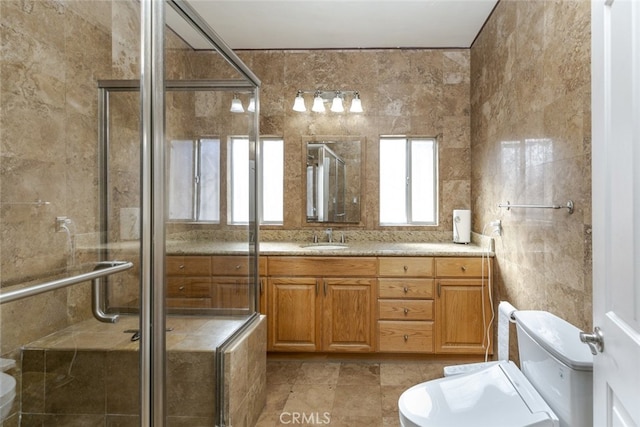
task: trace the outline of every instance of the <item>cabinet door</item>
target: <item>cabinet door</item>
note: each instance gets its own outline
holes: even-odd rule
[[[435,349],[436,353],[454,353],[485,354],[488,341],[492,345],[492,329],[489,324],[491,317],[491,309],[488,294],[487,281],[475,280],[438,280],[436,286],[436,320]],[[490,345],[489,354],[493,353]]]
[[[366,352],[373,351],[375,347],[373,315],[374,311],[372,290],[375,283],[374,279],[324,279],[322,288],[323,298],[323,351],[359,351]]]
[[[248,280],[242,277],[214,277],[212,280],[212,295],[213,293],[216,308],[227,309],[247,309],[249,306],[249,287]]]
[[[320,335],[319,331],[321,318],[320,314],[322,301],[319,297],[320,281],[313,278],[270,278],[267,294],[269,305],[268,312],[269,350],[284,351],[307,351],[311,352],[320,350]]]

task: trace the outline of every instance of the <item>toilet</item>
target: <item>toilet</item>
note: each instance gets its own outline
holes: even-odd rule
[[[475,365],[473,369],[460,369],[462,374],[449,376],[416,385],[403,392],[398,402],[401,427],[523,427],[527,426],[582,427],[592,426],[592,379],[593,357],[588,347],[579,340],[579,329],[554,315],[544,311],[514,311],[520,360],[520,370],[511,360]]]
[[[15,378],[4,372],[0,372],[0,422],[1,424],[11,412],[12,405],[15,398],[16,382]],[[15,361],[8,359],[0,359],[0,371],[4,371],[15,367]]]

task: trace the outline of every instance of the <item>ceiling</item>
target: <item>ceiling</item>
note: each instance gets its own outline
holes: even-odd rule
[[[497,0],[276,0],[186,0],[191,6],[232,49],[346,49],[377,48],[469,48],[498,1]],[[171,8],[167,8],[167,22],[181,37],[195,49],[211,49],[209,45],[179,17]]]

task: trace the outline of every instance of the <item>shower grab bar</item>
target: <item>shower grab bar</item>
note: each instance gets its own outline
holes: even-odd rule
[[[552,209],[567,209],[569,214],[572,214],[574,210],[574,201],[570,200],[564,205],[541,205],[531,204],[527,205],[523,204],[512,204],[508,201],[505,203],[501,203],[497,206],[501,208],[506,208],[508,211],[512,208],[529,208]]]
[[[99,320],[103,322],[114,323],[118,321],[118,315],[107,314],[102,311],[99,294],[100,279],[113,274],[127,270],[133,267],[133,263],[126,261],[104,261],[98,263],[92,272],[77,275],[44,283],[21,289],[0,293],[0,305],[10,302],[26,298],[47,292],[63,288],[83,282],[92,280],[92,308],[94,316]]]

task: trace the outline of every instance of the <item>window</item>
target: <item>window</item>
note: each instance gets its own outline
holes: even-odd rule
[[[380,137],[380,225],[437,225],[437,144],[435,138]]]
[[[260,171],[261,175],[260,184],[259,218],[261,224],[283,224],[284,145],[283,140],[279,138],[265,138],[260,139],[260,148],[261,158]],[[231,137],[229,145],[229,224],[243,224],[249,221],[249,181],[253,175],[249,170],[249,137]]]
[[[283,215],[284,200],[283,196],[284,188],[284,144],[282,139],[272,138],[265,138],[261,140],[261,181],[260,220],[261,224],[283,224]]]
[[[170,142],[169,165],[169,220],[178,221],[220,222],[220,139],[200,139],[198,140],[175,140]]]

